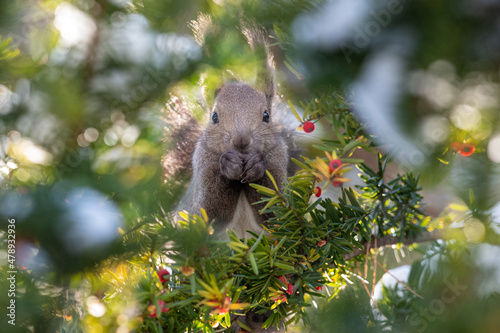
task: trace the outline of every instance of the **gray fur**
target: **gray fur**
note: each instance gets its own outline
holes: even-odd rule
[[[256,90],[245,83],[233,82],[225,85],[218,91],[212,111],[218,114],[219,124],[209,123],[197,143],[193,158],[193,178],[186,194],[181,203],[181,210],[186,210],[191,213],[199,213],[201,208],[205,209],[209,218],[215,220],[215,228],[218,233],[225,233],[225,228],[231,224],[241,195],[245,197],[249,203],[259,201],[261,197],[248,183],[254,183],[273,188],[271,181],[264,172],[268,169],[278,184],[282,184],[286,180],[289,157],[287,144],[282,126],[273,120],[273,114],[269,107],[272,103],[268,100],[273,96]],[[248,229],[256,230],[250,226],[253,220],[260,224],[263,219],[257,212],[263,205],[253,205],[253,214],[243,224],[248,224]],[[263,122],[264,111],[270,114],[270,122]]]

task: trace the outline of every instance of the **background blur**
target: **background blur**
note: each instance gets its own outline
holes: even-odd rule
[[[245,80],[255,77],[258,60],[240,31],[242,19],[256,22],[273,32],[278,95],[283,102],[290,100],[300,111],[308,105],[326,111],[333,106],[326,97],[333,92],[342,96],[356,117],[374,137],[380,150],[394,157],[393,172],[419,171],[424,190],[440,193],[428,199],[430,212],[438,217],[450,201],[440,223],[456,227],[455,240],[466,243],[472,254],[441,249],[439,245],[407,253],[407,264],[418,258],[428,258],[418,264],[434,279],[447,269],[475,285],[448,303],[427,296],[418,309],[428,309],[429,315],[397,323],[400,314],[394,314],[392,326],[398,332],[498,332],[499,320],[500,267],[498,263],[500,222],[500,121],[499,116],[500,0],[447,0],[425,1],[387,0],[278,0],[274,1],[242,0],[177,1],[171,0],[40,0],[14,1],[0,0],[0,221],[1,236],[0,303],[0,331],[5,332],[128,332],[134,329],[132,301],[128,305],[125,291],[123,304],[103,314],[98,294],[88,298],[98,290],[100,277],[94,270],[109,264],[119,276],[114,258],[132,258],[146,249],[139,239],[124,242],[123,235],[148,223],[152,216],[173,210],[188,179],[179,178],[164,185],[162,157],[177,144],[168,138],[182,123],[174,113],[184,107],[202,124],[207,119],[199,86],[200,77],[215,86],[221,71]],[[358,333],[372,326],[368,295],[351,291],[317,310],[318,324],[311,332],[345,331]],[[8,304],[8,219],[16,219],[17,311],[16,326],[8,325],[4,312]],[[334,135],[327,122],[319,121],[315,133],[297,133],[312,157],[319,151],[309,146]],[[200,47],[197,20],[201,12],[212,17],[220,32],[207,35]],[[416,311],[401,293],[385,294],[388,307]],[[398,259],[388,259],[388,269],[401,264]],[[286,120],[293,129],[301,124]],[[464,146],[457,153],[454,143]],[[470,272],[484,272],[474,277]]]

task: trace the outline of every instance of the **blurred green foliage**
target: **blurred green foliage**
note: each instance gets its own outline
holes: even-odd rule
[[[500,158],[499,73],[500,37],[496,28],[500,3],[494,1],[302,0],[213,0],[202,1],[118,0],[32,1],[0,1],[0,271],[0,306],[5,310],[10,302],[8,272],[16,269],[16,327],[1,319],[1,332],[155,332],[194,329],[211,331],[210,322],[222,329],[239,320],[224,313],[209,314],[217,305],[203,301],[215,275],[222,308],[226,297],[251,304],[243,309],[267,314],[266,326],[291,319],[306,325],[303,331],[376,331],[389,326],[393,331],[428,332],[496,332],[498,327],[498,269],[489,258],[499,245]],[[261,188],[269,217],[268,234],[241,241],[232,236],[228,243],[209,238],[210,226],[202,217],[187,217],[192,222],[175,229],[169,221],[188,179],[189,171],[171,179],[163,178],[162,157],[177,145],[175,133],[182,125],[174,120],[187,109],[202,120],[215,90],[226,79],[252,81],[257,75],[263,52],[252,50],[241,32],[244,23],[256,22],[269,30],[275,56],[278,97],[291,107],[280,111],[293,128],[307,121],[316,122],[317,132],[296,135],[299,140],[312,136],[317,140],[305,149],[300,171],[282,191]],[[426,246],[423,259],[413,264],[407,288],[386,289],[384,298],[377,306],[365,291],[382,275],[374,273],[373,282],[359,267],[376,266],[377,252],[348,257],[377,237],[398,236],[401,241],[436,227],[444,228],[447,241]],[[431,223],[422,208],[419,179],[425,188],[444,186],[461,199]],[[360,168],[362,185],[352,186],[343,173],[320,172],[331,160],[323,151]],[[310,200],[316,187],[334,185],[342,178],[339,198]],[[464,292],[449,304],[441,300],[443,291],[456,278]],[[9,226],[9,219],[15,219],[16,266],[9,267]],[[167,265],[173,269],[168,283],[162,283],[155,272]],[[398,176],[386,171],[388,159],[401,164]],[[431,309],[446,303],[440,314],[422,315],[421,309]],[[158,318],[150,315],[162,311],[160,300],[170,308]],[[218,28],[207,31],[202,19],[209,20]],[[464,143],[475,148],[471,154],[460,149]],[[199,90],[201,82],[206,86],[205,102]],[[386,319],[374,317],[373,307],[378,309]],[[370,155],[380,163],[362,163]],[[172,107],[176,95],[182,108]],[[287,293],[290,283],[295,292]]]

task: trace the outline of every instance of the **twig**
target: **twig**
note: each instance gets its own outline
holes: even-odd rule
[[[363,279],[367,279],[364,277],[361,281],[367,293],[369,298],[370,298],[371,300],[372,296],[368,288],[368,287]],[[359,264],[360,263],[356,262],[356,268],[359,276],[360,275],[361,277],[361,272],[359,268]]]
[[[382,269],[392,277],[399,283],[403,285],[405,288],[416,296],[422,299],[424,299],[422,296],[417,293],[405,283],[400,280],[395,276],[388,270],[384,267],[380,263],[376,262]]]
[[[377,262],[378,257],[378,253],[377,238],[375,238],[374,241],[374,247],[375,251],[374,258],[374,265],[373,274],[372,289],[371,293],[372,295],[374,294],[374,290],[376,283],[377,268],[376,264],[378,264],[378,260]]]
[[[364,264],[364,278],[367,279],[368,269],[368,262],[370,247],[371,244],[369,242],[366,247],[365,266]]]

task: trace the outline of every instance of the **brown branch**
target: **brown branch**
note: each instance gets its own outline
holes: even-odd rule
[[[366,286],[365,278],[361,279],[360,279],[367,293],[369,298],[371,299],[372,295],[369,290],[367,284]],[[359,276],[361,276],[361,272],[359,268],[359,263],[357,262],[355,263],[357,271]]]
[[[377,248],[383,247],[400,243],[404,245],[410,245],[414,243],[420,243],[440,239],[442,235],[440,230],[435,230],[431,232],[425,232],[413,238],[405,238],[401,243],[399,237],[395,236],[388,235],[378,238],[375,244]],[[356,248],[351,252],[342,255],[345,261],[352,259],[357,256],[366,252],[371,248],[374,248],[372,241],[363,244],[363,249]]]
[[[374,262],[373,277],[372,286],[372,290],[371,294],[374,295],[374,289],[376,284],[377,268],[378,260],[377,262],[378,254],[378,238],[374,238],[373,240],[374,244],[374,247],[376,250],[374,257]]]

